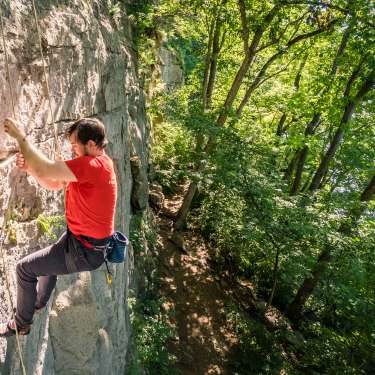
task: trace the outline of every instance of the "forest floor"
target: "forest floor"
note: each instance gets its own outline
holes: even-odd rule
[[[195,231],[189,230],[182,233],[185,250],[171,241],[173,222],[171,217],[176,214],[181,202],[181,196],[179,195],[165,200],[163,209],[158,217],[158,242],[161,270],[161,293],[165,301],[163,308],[169,312],[169,323],[175,328],[176,336],[169,344],[169,352],[176,357],[175,371],[179,375],[230,374],[226,364],[229,353],[238,340],[231,326],[226,317],[224,303],[228,297],[214,273],[210,267],[209,252],[203,240]]]
[[[227,271],[223,273],[218,272],[213,261],[213,251],[191,223],[188,229],[180,233],[176,239],[173,235],[173,220],[182,202],[183,190],[179,194],[165,199],[164,205],[156,219],[158,228],[157,245],[159,262],[160,291],[163,302],[163,309],[166,313],[170,326],[174,328],[175,336],[168,343],[168,350],[176,359],[174,369],[177,375],[235,375],[232,365],[239,360],[242,365],[241,374],[259,374],[262,363],[267,365],[270,347],[274,356],[286,359],[291,363],[297,363],[293,348],[288,343],[298,341],[290,325],[279,310],[271,306],[265,311],[266,303],[257,297],[250,280],[235,280]],[[243,357],[244,353],[241,354],[241,338],[237,336],[235,324],[229,312],[234,304],[246,319],[253,322],[253,327],[258,333],[262,332],[263,340],[257,343],[257,350],[250,352]],[[276,363],[271,363],[272,373],[287,374],[281,360]],[[285,341],[285,332],[290,339]],[[268,337],[268,342],[263,337]]]

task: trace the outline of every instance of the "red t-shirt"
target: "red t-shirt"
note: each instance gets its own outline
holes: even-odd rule
[[[112,160],[106,155],[102,155],[97,157],[88,156],[84,156],[65,161],[68,166],[77,178],[77,182],[68,182],[66,190],[66,218],[68,227],[74,235],[83,235],[98,239],[111,236],[114,230],[114,219],[117,194],[117,183]]]

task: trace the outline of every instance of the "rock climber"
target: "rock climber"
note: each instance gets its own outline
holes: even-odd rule
[[[32,144],[15,120],[8,118],[4,121],[4,131],[17,140],[20,151],[15,159],[17,167],[33,176],[41,186],[53,190],[65,189],[65,212],[67,229],[56,243],[25,257],[18,262],[16,267],[17,289],[16,309],[14,318],[0,326],[0,337],[8,337],[16,334],[25,335],[29,333],[33,320],[34,313],[45,308],[57,281],[57,276],[76,272],[96,270],[104,261],[104,252],[114,231],[114,221],[117,192],[117,183],[112,160],[104,153],[107,142],[105,128],[102,122],[93,118],[83,118],[73,123],[66,132],[74,157],[70,160],[49,160]]]

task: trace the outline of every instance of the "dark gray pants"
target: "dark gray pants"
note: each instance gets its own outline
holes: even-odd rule
[[[61,275],[84,271],[91,271],[101,266],[104,261],[104,256],[103,251],[94,250],[86,247],[67,230],[56,243],[43,249],[28,255],[18,262],[16,269],[17,275],[17,297],[16,322],[19,327],[26,326],[32,324],[34,312],[35,308],[42,308],[46,305],[56,284],[58,275]],[[89,239],[95,245],[102,245],[108,242],[108,239],[99,240]]]

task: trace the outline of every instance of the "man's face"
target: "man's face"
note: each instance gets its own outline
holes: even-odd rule
[[[77,131],[73,132],[69,138],[69,139],[71,146],[71,150],[72,152],[75,157],[79,157],[88,155],[88,151],[86,146],[80,143],[78,139],[77,138]]]

